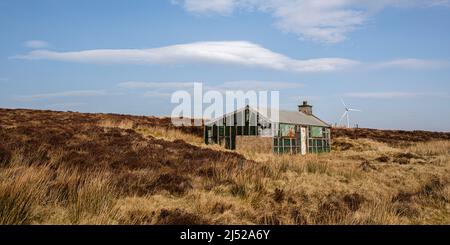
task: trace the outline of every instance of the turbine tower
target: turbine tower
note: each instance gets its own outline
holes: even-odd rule
[[[349,108],[345,103],[341,97],[341,101],[345,109],[345,110],[339,121],[339,125],[340,124],[343,118],[346,117],[347,123],[347,128],[350,128],[350,121],[349,117],[350,111],[360,112],[362,110],[351,108]]]

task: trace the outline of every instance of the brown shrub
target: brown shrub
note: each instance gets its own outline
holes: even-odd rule
[[[166,190],[170,192],[171,194],[178,195],[182,194],[187,190],[192,188],[190,181],[188,178],[182,176],[175,173],[163,173],[158,176],[150,185],[150,189],[157,190]]]
[[[273,200],[278,203],[280,203],[284,200],[285,194],[283,189],[276,188],[273,194]]]
[[[320,202],[318,206],[318,210],[314,217],[317,224],[332,224],[341,223],[349,213],[349,209],[347,205],[343,201],[338,198],[336,193],[332,193],[327,196],[324,200]]]
[[[152,224],[153,217],[155,216],[155,211],[151,212],[139,210],[128,210],[124,215],[124,216],[119,218],[118,223],[122,225],[126,224],[126,225],[130,224],[131,225],[141,225]]]
[[[231,185],[231,187],[230,191],[233,196],[238,196],[236,197],[244,198],[246,197],[248,193],[247,194],[247,189],[245,185],[246,184],[239,183],[235,183]]]
[[[153,189],[152,183],[155,177],[153,173],[145,171],[146,172],[140,171],[139,172],[133,171],[126,171],[122,173],[118,173],[115,179],[115,186],[122,194],[130,196],[136,195],[139,196],[143,196],[147,194],[151,194],[155,192],[154,187]]]
[[[385,155],[378,157],[374,160],[376,161],[386,163],[390,161],[390,157]]]
[[[202,127],[173,128],[169,118],[147,117],[107,114],[91,114],[22,110],[0,110],[0,158],[17,164],[0,166],[1,198],[7,204],[0,217],[12,217],[2,223],[74,223],[173,224],[222,223],[299,224],[345,224],[350,223],[373,224],[446,223],[448,216],[445,208],[449,200],[448,175],[449,143],[444,138],[448,135],[422,132],[403,132],[372,130],[343,130],[332,134],[334,151],[328,154],[301,156],[277,156],[250,146],[248,150],[232,152],[202,145],[202,137],[183,133],[190,131],[202,136]],[[21,170],[39,168],[48,166],[48,173],[43,175],[46,182],[39,197],[29,196],[37,191],[35,180],[16,182]],[[434,164],[429,167],[417,164],[402,166],[395,164],[376,164],[382,162],[402,161],[416,163],[424,156]],[[276,186],[295,186],[305,192],[302,196],[286,189],[272,190]],[[435,178],[418,185],[423,177],[437,174]],[[420,186],[412,191],[400,191],[406,186]],[[398,193],[390,199],[384,200],[385,193]],[[97,173],[93,178],[84,178],[91,173]],[[28,183],[26,188],[13,183]],[[11,170],[11,175],[5,175],[5,170]],[[357,194],[362,189],[367,195]],[[425,141],[439,139],[443,141],[435,142]],[[415,140],[427,143],[414,144]],[[329,190],[331,195],[322,197]]]
[[[277,213],[272,212],[272,213],[263,214],[258,220],[257,222],[258,224],[269,225],[280,225],[282,224],[280,218],[279,220],[279,215],[275,214]]]
[[[415,154],[408,152],[404,153],[398,153],[394,155],[394,162],[395,162],[402,165],[407,164],[408,164],[412,161],[410,160],[416,159],[423,160],[424,158]]]
[[[204,166],[206,167],[201,167],[198,171],[198,175],[204,177],[211,178],[215,176],[215,169],[214,167],[210,167]]]
[[[293,208],[290,213],[290,216],[293,221],[294,224],[299,225],[306,225],[308,224],[307,219],[302,213],[299,209]]]
[[[166,209],[162,209],[159,214],[157,218],[156,224],[159,225],[201,225],[208,224],[209,222],[205,220],[194,214],[189,213],[183,210],[177,208],[172,210]]]
[[[66,113],[44,111],[14,110],[2,110],[0,120],[9,122],[15,126],[7,129],[1,128],[0,135],[3,141],[1,152],[2,158],[9,158],[7,153],[18,149],[22,149],[27,158],[33,163],[40,165],[52,162],[56,167],[65,166],[81,169],[112,169],[122,171],[151,168],[152,169],[167,168],[185,173],[196,173],[200,168],[209,166],[211,161],[225,159],[228,164],[247,161],[244,157],[236,153],[221,151],[216,151],[192,145],[183,140],[168,141],[150,136],[144,136],[130,128],[120,126],[123,120],[126,125],[130,124],[132,128],[136,128],[140,125],[155,125],[168,128],[172,127],[169,119],[149,117],[136,117],[121,115]],[[106,120],[116,123],[119,127],[106,127],[100,123]],[[53,152],[61,152],[58,156],[54,156]],[[29,123],[31,118],[34,123]]]
[[[415,159],[423,159],[422,157],[412,153],[408,152],[404,153],[398,153],[394,156],[397,158]]]
[[[333,149],[339,151],[344,151],[349,150],[353,148],[354,148],[354,144],[350,143],[351,142],[341,141],[334,141],[333,144]]]
[[[11,159],[11,152],[3,147],[3,146],[0,145],[0,166],[3,166],[9,163]]]
[[[422,142],[436,140],[450,140],[450,132],[438,132],[420,131],[386,130],[373,129],[361,128],[354,129],[338,128],[332,128],[331,135],[333,139],[338,138],[347,137],[353,139],[359,139],[363,138],[370,139],[381,142],[389,144],[395,146],[410,144],[413,142]]]
[[[399,202],[401,203],[395,203],[394,206],[395,213],[401,216],[406,216],[404,217],[412,218],[417,217],[420,213],[418,209],[412,206],[411,205],[411,204],[403,202]]]
[[[401,191],[399,193],[392,198],[392,202],[411,202],[415,194],[407,192]]]
[[[419,195],[431,196],[435,194],[437,192],[443,189],[445,185],[438,177],[434,176],[428,181],[428,182],[424,184],[420,190],[418,192]]]
[[[423,197],[423,201],[427,202],[431,202],[435,201],[439,202],[448,203],[449,199],[447,195],[441,192],[447,184],[434,175],[429,180],[420,187],[417,191],[413,192],[406,192],[402,191],[392,198],[392,202],[406,203],[410,203],[414,201],[418,201],[419,203],[418,197]]]
[[[357,193],[354,193],[350,194],[346,194],[343,198],[343,200],[344,202],[351,211],[357,211],[366,200],[363,196]]]
[[[359,166],[362,170],[366,172],[372,170],[376,170],[376,168],[370,161],[366,160],[362,162]]]
[[[211,210],[213,214],[214,213],[218,213],[221,214],[225,212],[225,211],[230,209],[234,206],[231,204],[225,204],[220,202],[216,202],[213,206]]]
[[[410,163],[410,160],[407,158],[397,158],[393,161],[401,165],[405,165]]]

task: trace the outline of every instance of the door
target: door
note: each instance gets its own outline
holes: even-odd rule
[[[226,149],[235,150],[236,148],[236,127],[234,126],[226,126],[225,129],[225,145]]]
[[[301,145],[301,153],[302,155],[306,155],[306,149],[307,151],[306,143],[307,139],[306,134],[306,127],[301,127],[301,143],[300,141]]]
[[[235,150],[236,148],[236,128],[237,127],[234,126],[230,127],[230,148],[231,150]]]
[[[231,143],[230,132],[230,128],[229,126],[225,126],[225,148],[227,149],[231,149]]]

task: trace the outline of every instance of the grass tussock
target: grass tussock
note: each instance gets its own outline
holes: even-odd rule
[[[41,170],[37,170],[33,168],[17,168],[15,169],[12,168],[2,171],[0,187],[0,224],[31,224],[35,216],[35,210],[37,205],[39,205],[39,200],[41,200],[45,197],[45,193],[43,189],[46,185],[45,179],[46,179],[45,173]]]
[[[333,152],[314,155],[276,155],[267,150],[269,142],[254,138],[239,139],[237,152],[226,151],[219,146],[204,146],[195,129],[169,128],[167,119],[97,114],[86,114],[4,110],[0,115],[0,218],[0,224],[291,224],[295,225],[318,224],[450,224],[450,144],[448,140],[436,138],[439,134],[391,132],[403,139],[412,139],[408,144],[394,142],[390,139],[383,140],[387,132],[362,130],[369,135],[359,132],[337,132],[333,139]]]
[[[33,167],[14,166],[10,166],[6,169],[2,169],[0,173],[2,181],[0,185],[0,224],[9,224],[62,223],[69,224],[92,223],[99,224],[111,222],[111,218],[115,216],[113,207],[115,200],[114,190],[108,180],[108,175],[101,173],[82,173],[75,171],[61,170],[55,171],[46,166]]]
[[[161,139],[167,140],[169,141],[182,140],[189,143],[193,144],[198,145],[202,144],[203,142],[202,138],[199,137],[191,134],[186,133],[179,129],[172,129],[154,126],[148,126],[144,127],[140,127],[136,129],[136,131],[146,136],[150,136]]]

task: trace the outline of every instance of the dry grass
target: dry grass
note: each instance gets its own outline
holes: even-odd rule
[[[417,143],[409,147],[408,148],[408,152],[409,151],[416,154],[424,156],[430,156],[449,155],[450,153],[450,141],[435,141],[431,143],[429,142],[424,143],[424,142]]]
[[[134,128],[136,123],[129,119],[118,120],[116,119],[102,119],[98,124],[100,127],[111,128],[130,129]]]
[[[215,146],[203,146],[201,138],[185,131],[162,126],[143,124],[128,117],[121,122],[119,117],[110,118],[96,115],[60,120],[65,114],[30,115],[21,111],[0,116],[0,137],[4,141],[0,148],[0,224],[298,224],[450,224],[450,142],[445,140],[398,144],[392,144],[373,139],[341,137],[333,139],[334,151],[317,155],[275,155],[267,151],[267,144],[252,138],[243,139],[249,147],[238,147],[237,154]],[[27,116],[29,120],[19,120]]]
[[[73,172],[68,170],[54,171],[50,168],[46,166],[33,166],[27,167],[10,165],[9,167],[0,171],[0,177],[2,181],[0,188],[0,224],[24,224],[47,223],[78,224],[100,224],[113,222],[115,214],[114,204],[116,196],[112,187],[107,178],[108,176],[102,173],[85,173]]]
[[[179,129],[171,129],[162,127],[154,126],[143,126],[138,128],[135,130],[145,136],[151,136],[155,138],[161,139],[169,141],[180,140],[182,140],[191,144],[197,145],[201,145],[203,142],[202,138],[194,135],[186,133]]]

